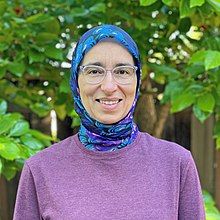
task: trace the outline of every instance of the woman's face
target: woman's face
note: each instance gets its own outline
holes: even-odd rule
[[[79,74],[78,81],[81,99],[84,106],[89,115],[96,120],[102,123],[107,124],[112,124],[117,122],[125,117],[128,113],[131,108],[133,102],[135,97],[137,82],[137,78],[136,73],[132,83],[123,85],[116,83],[110,71],[107,71],[106,76],[102,82],[98,84],[90,84],[86,82],[83,74]],[[122,64],[134,66],[133,56],[122,46],[115,42],[103,41],[94,46],[89,52],[85,55],[81,65],[84,66],[93,64],[101,66],[108,70],[111,70],[118,65],[122,65]]]

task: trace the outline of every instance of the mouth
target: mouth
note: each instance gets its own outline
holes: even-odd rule
[[[115,105],[122,101],[122,99],[108,99],[102,98],[104,99],[95,99],[96,101],[102,104],[107,105]]]

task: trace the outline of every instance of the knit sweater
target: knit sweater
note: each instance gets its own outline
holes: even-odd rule
[[[13,220],[33,220],[37,219],[54,220],[144,220],[204,220],[205,218],[200,184],[196,168],[190,152],[178,145],[174,143],[154,138],[148,134],[139,132],[138,136],[133,143],[120,150],[112,152],[101,152],[88,150],[80,142],[77,135],[72,136],[40,152],[27,160],[23,168],[19,184]]]

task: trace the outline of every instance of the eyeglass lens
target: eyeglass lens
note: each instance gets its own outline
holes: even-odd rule
[[[132,82],[135,72],[135,68],[131,66],[118,66],[120,67],[115,67],[111,72],[115,81],[121,84],[128,84]],[[99,83],[103,81],[107,73],[107,70],[101,67],[97,66],[85,66],[83,67],[83,71],[85,78],[85,80],[89,83],[95,84]]]

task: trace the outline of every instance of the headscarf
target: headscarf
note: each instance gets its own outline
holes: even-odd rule
[[[138,132],[138,129],[136,125],[133,121],[133,115],[139,92],[140,83],[141,75],[141,67],[139,53],[138,49],[136,44],[129,34],[120,28],[116,26],[112,25],[101,25],[93,28],[84,33],[78,42],[74,51],[71,66],[71,71],[70,84],[74,100],[74,104],[75,110],[80,117],[81,121],[80,129],[78,134],[80,142],[88,149],[96,151],[114,151],[122,148],[133,142],[137,136]],[[118,122],[113,124],[104,124],[98,121],[91,117],[83,106],[79,91],[78,80],[79,66],[85,55],[90,49],[98,43],[107,38],[111,38],[127,49],[133,57],[135,64],[138,68],[136,72],[137,76],[137,85],[135,98],[133,102],[132,106],[126,117],[122,119]]]

